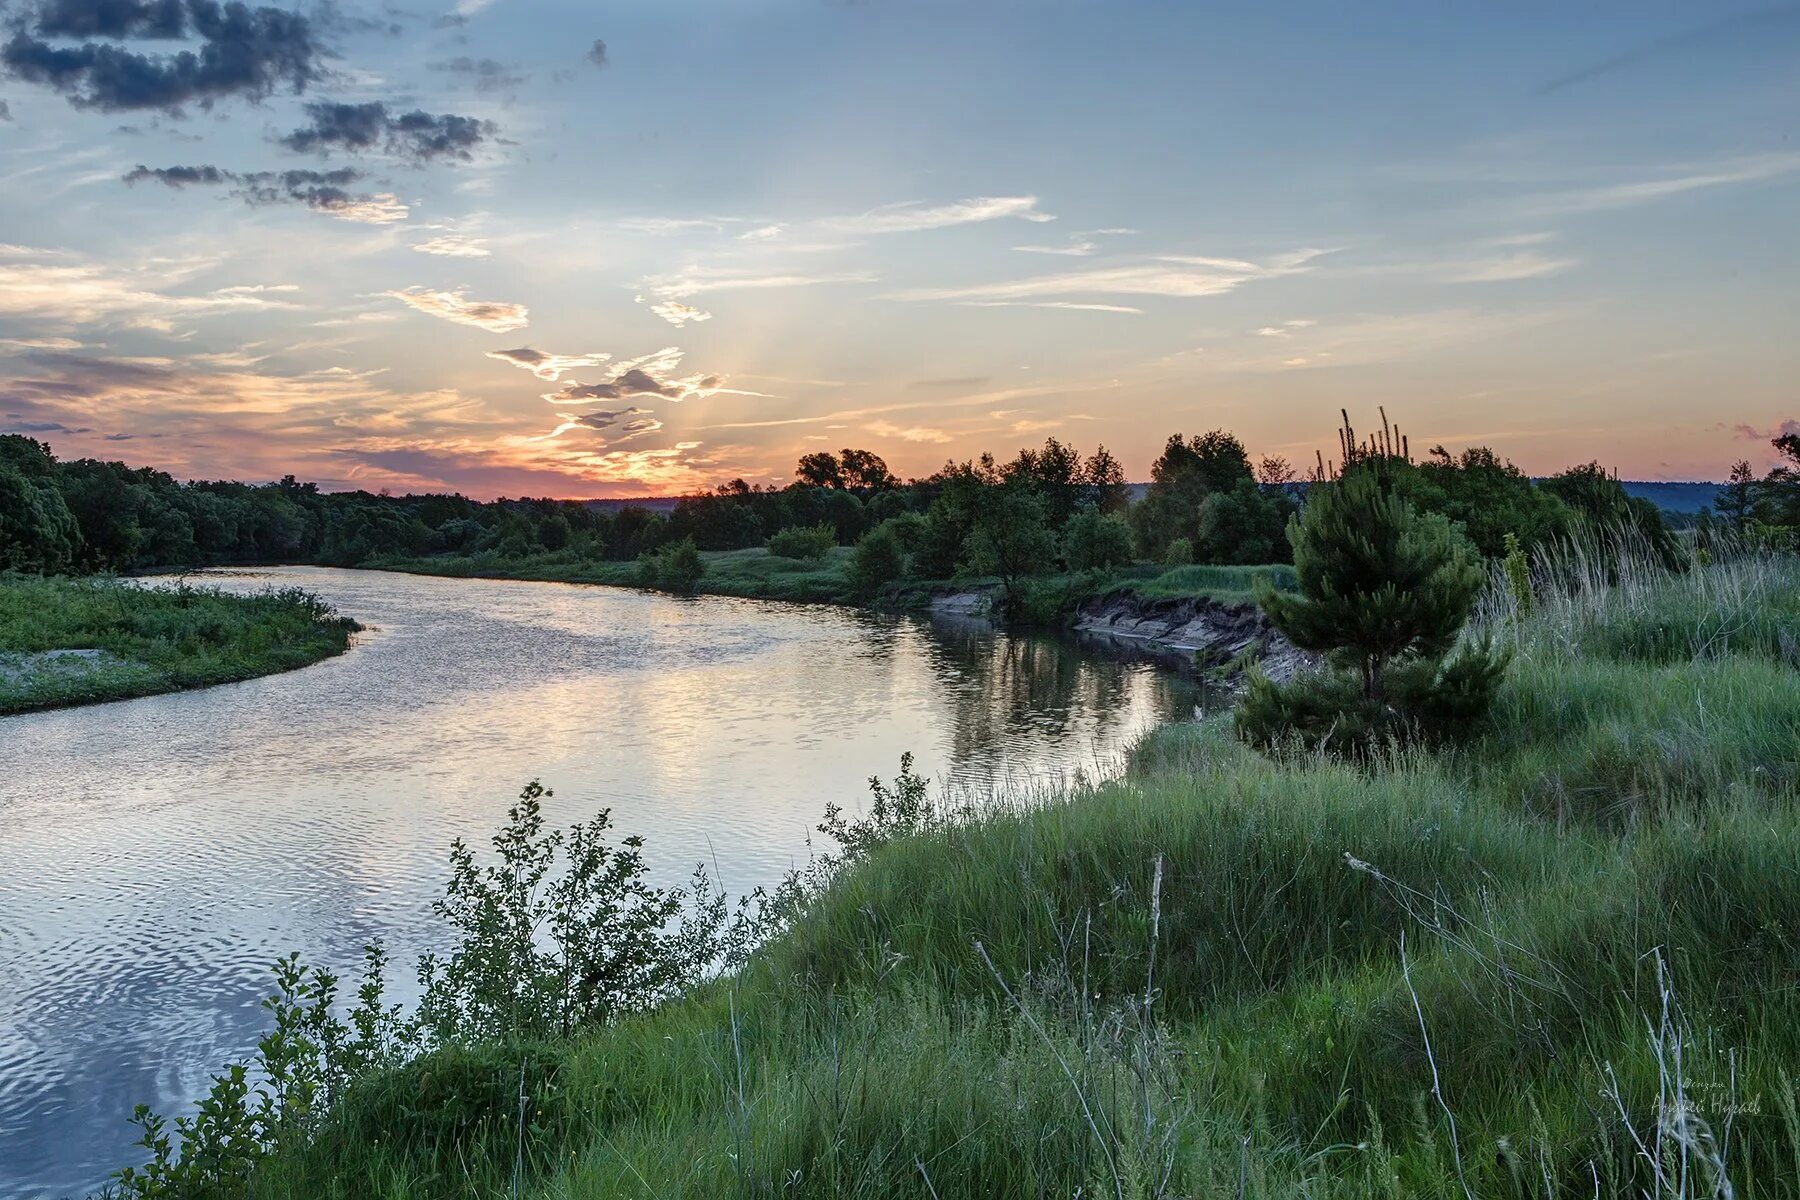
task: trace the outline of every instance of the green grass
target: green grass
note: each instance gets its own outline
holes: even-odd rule
[[[344,651],[356,626],[304,592],[293,589],[248,596],[229,595],[211,589],[138,587],[115,580],[0,575],[0,714],[127,698],[242,680],[304,666]],[[98,650],[94,656],[55,656],[47,651]]]
[[[1126,587],[1148,600],[1206,596],[1224,603],[1249,603],[1255,600],[1255,580],[1260,576],[1267,577],[1279,590],[1291,590],[1295,585],[1294,568],[1285,564],[1249,566],[1226,566],[1201,564],[1169,568],[1137,568],[1146,573],[1140,577],[1121,579],[1107,590],[1116,591]]]
[[[705,569],[698,588],[699,593],[813,603],[850,603],[852,599],[845,572],[852,550],[842,547],[834,549],[824,560],[798,560],[777,556],[762,548],[701,552]],[[502,558],[489,554],[376,559],[362,565],[370,568],[424,574],[479,578],[510,579],[636,587],[641,584],[638,563],[587,559],[565,553],[547,552],[524,557]]]
[[[1140,564],[1097,574],[1053,574],[1026,580],[1022,589],[1030,595],[1021,619],[1030,624],[1057,625],[1086,600],[1128,588],[1149,599],[1207,596],[1225,603],[1250,603],[1254,598],[1253,579],[1266,574],[1281,588],[1294,586],[1291,566],[1195,566],[1172,568]],[[698,593],[810,603],[847,604],[857,603],[846,574],[853,550],[837,546],[822,560],[799,560],[774,555],[764,548],[700,552],[705,567]],[[504,558],[490,554],[375,559],[362,565],[370,568],[423,574],[638,587],[641,579],[637,563],[589,559],[569,552],[545,552],[528,556]],[[902,608],[927,606],[932,593],[940,589],[998,587],[995,579],[905,581],[883,595],[883,604]]]
[[[1602,588],[1562,580],[1524,617],[1497,593],[1482,619],[1516,654],[1492,726],[1478,743],[1449,754],[1406,753],[1370,766],[1262,758],[1234,742],[1221,724],[1168,726],[1144,741],[1126,778],[1056,796],[1007,796],[885,847],[837,879],[798,923],[740,974],[659,1010],[551,1047],[476,1047],[442,1053],[356,1086],[313,1148],[264,1168],[259,1196],[508,1196],[516,1167],[528,1197],[1714,1196],[1723,1169],[1739,1197],[1800,1197],[1800,681],[1792,658],[1800,569],[1792,559],[1719,564],[1681,578],[1644,574]],[[1737,619],[1721,620],[1720,597],[1737,597]],[[518,1121],[523,1062],[529,1115]]]

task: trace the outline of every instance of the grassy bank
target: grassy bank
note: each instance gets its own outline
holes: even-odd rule
[[[1152,564],[1138,564],[1100,572],[1038,576],[1021,583],[1027,624],[1054,625],[1084,601],[1128,588],[1149,599],[1207,596],[1225,603],[1251,603],[1255,575],[1268,574],[1281,588],[1293,585],[1291,566],[1191,566],[1170,568]],[[837,546],[821,561],[779,557],[762,548],[700,552],[705,568],[696,590],[702,594],[829,604],[858,603],[847,573],[853,550]],[[640,587],[642,576],[638,563],[598,560],[564,552],[547,552],[529,556],[450,555],[410,558],[383,557],[363,564],[367,568],[454,577],[509,579]],[[895,607],[924,607],[933,593],[958,586],[989,588],[998,586],[991,578],[966,581],[908,579],[892,586],[877,600]]]
[[[0,575],[0,714],[135,697],[246,679],[304,666],[344,651],[356,626],[307,593],[292,589],[245,597],[189,587],[159,588],[133,586],[115,580]]]
[[[1490,728],[1479,742],[1447,754],[1408,753],[1368,767],[1256,756],[1216,724],[1169,726],[1143,743],[1128,777],[1061,796],[1001,797],[975,810],[935,808],[890,821],[741,972],[639,1016],[551,1043],[466,1045],[360,1079],[306,1142],[262,1165],[250,1190],[258,1196],[811,1197],[1800,1196],[1800,568],[1793,560],[1716,563],[1686,575],[1569,573],[1525,615],[1497,591],[1483,621],[1517,656]]]
[[[705,594],[814,603],[849,603],[854,602],[845,572],[852,550],[839,546],[823,560],[799,560],[777,556],[762,548],[700,553],[705,568],[696,591]],[[383,557],[361,564],[366,568],[452,577],[507,579],[633,587],[641,586],[642,574],[638,563],[594,559],[565,553],[549,552],[510,557],[491,554],[430,556],[413,558]]]

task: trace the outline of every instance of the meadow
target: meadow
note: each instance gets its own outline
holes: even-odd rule
[[[1674,574],[1628,562],[1543,562],[1529,612],[1497,581],[1479,620],[1514,656],[1497,708],[1480,738],[1457,749],[1396,751],[1363,765],[1250,752],[1222,721],[1167,726],[1144,741],[1124,777],[1059,793],[952,802],[895,781],[865,818],[826,819],[839,857],[802,873],[792,908],[741,967],[634,1014],[564,1037],[472,1039],[360,1075],[249,1178],[255,1196],[822,1197],[826,1196],[1800,1196],[1800,687],[1800,567],[1790,558],[1737,558]]]
[[[344,651],[357,626],[306,592],[293,589],[243,596],[180,584],[170,587],[138,586],[103,577],[75,578],[0,574],[0,714],[127,698],[237,681],[304,666]]]

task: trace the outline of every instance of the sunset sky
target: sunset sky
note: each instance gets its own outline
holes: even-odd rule
[[[1058,436],[1087,451],[1103,440],[1140,479],[1168,433],[1230,428],[1259,456],[1330,449],[1341,406],[1366,427],[1381,403],[1421,448],[1487,444],[1535,474],[1596,458],[1634,479],[1720,478],[1736,458],[1769,463],[1768,437],[1800,419],[1800,8],[1708,3],[1306,4],[865,0],[425,0],[220,6],[212,0],[0,0],[0,429],[48,440],[59,455],[117,458],[195,478],[315,478],[325,486],[581,497],[685,492],[733,478],[780,484],[805,451],[863,445],[904,475]]]

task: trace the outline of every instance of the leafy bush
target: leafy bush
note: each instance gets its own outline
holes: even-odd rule
[[[1169,543],[1162,559],[1162,564],[1169,567],[1192,566],[1195,562],[1194,547],[1192,541],[1185,537],[1177,537]]]
[[[484,867],[460,839],[450,848],[451,878],[433,911],[456,932],[449,956],[423,955],[416,968],[423,999],[410,1017],[385,1001],[386,958],[379,945],[368,946],[356,1004],[339,1016],[337,976],[288,956],[275,965],[277,992],[263,1004],[274,1020],[252,1063],[233,1063],[217,1076],[194,1114],[168,1121],[141,1104],[134,1115],[149,1161],[114,1177],[124,1197],[185,1199],[246,1196],[258,1165],[273,1155],[331,1149],[331,1122],[379,1112],[390,1134],[402,1126],[429,1144],[455,1144],[505,1123],[523,1140],[527,1081],[540,1095],[559,1058],[543,1041],[653,1007],[694,985],[711,968],[738,963],[754,930],[746,918],[734,921],[702,870],[690,890],[653,887],[636,836],[608,843],[609,812],[563,831],[546,831],[541,802],[550,793],[534,782],[526,787],[492,842],[497,861]],[[915,811],[904,768],[893,805],[901,816]],[[797,876],[788,887],[790,903],[804,889]],[[399,1092],[384,1073],[399,1071]]]
[[[837,533],[834,527],[826,522],[817,525],[804,527],[792,527],[778,531],[768,539],[767,546],[769,552],[780,557],[800,560],[823,560],[837,544]]]
[[[705,573],[705,565],[692,538],[686,538],[645,553],[639,558],[639,582],[643,586],[682,595],[693,595]]]
[[[906,555],[895,527],[898,517],[878,526],[863,537],[855,547],[848,571],[848,576],[853,593],[859,598],[866,600],[876,595],[883,587],[905,576]]]
[[[1326,652],[1331,669],[1281,685],[1255,675],[1235,721],[1240,737],[1270,748],[1295,740],[1341,753],[1365,754],[1382,742],[1443,738],[1466,728],[1485,712],[1506,663],[1485,640],[1448,657],[1486,579],[1474,547],[1443,515],[1419,512],[1384,486],[1378,471],[1357,470],[1313,493],[1304,514],[1289,525],[1300,594],[1281,593],[1261,583],[1259,601],[1273,623],[1300,648]]]
[[[1083,571],[1126,565],[1132,560],[1132,532],[1124,518],[1092,508],[1086,508],[1077,512],[1066,524],[1063,531],[1063,557],[1070,570]]]

